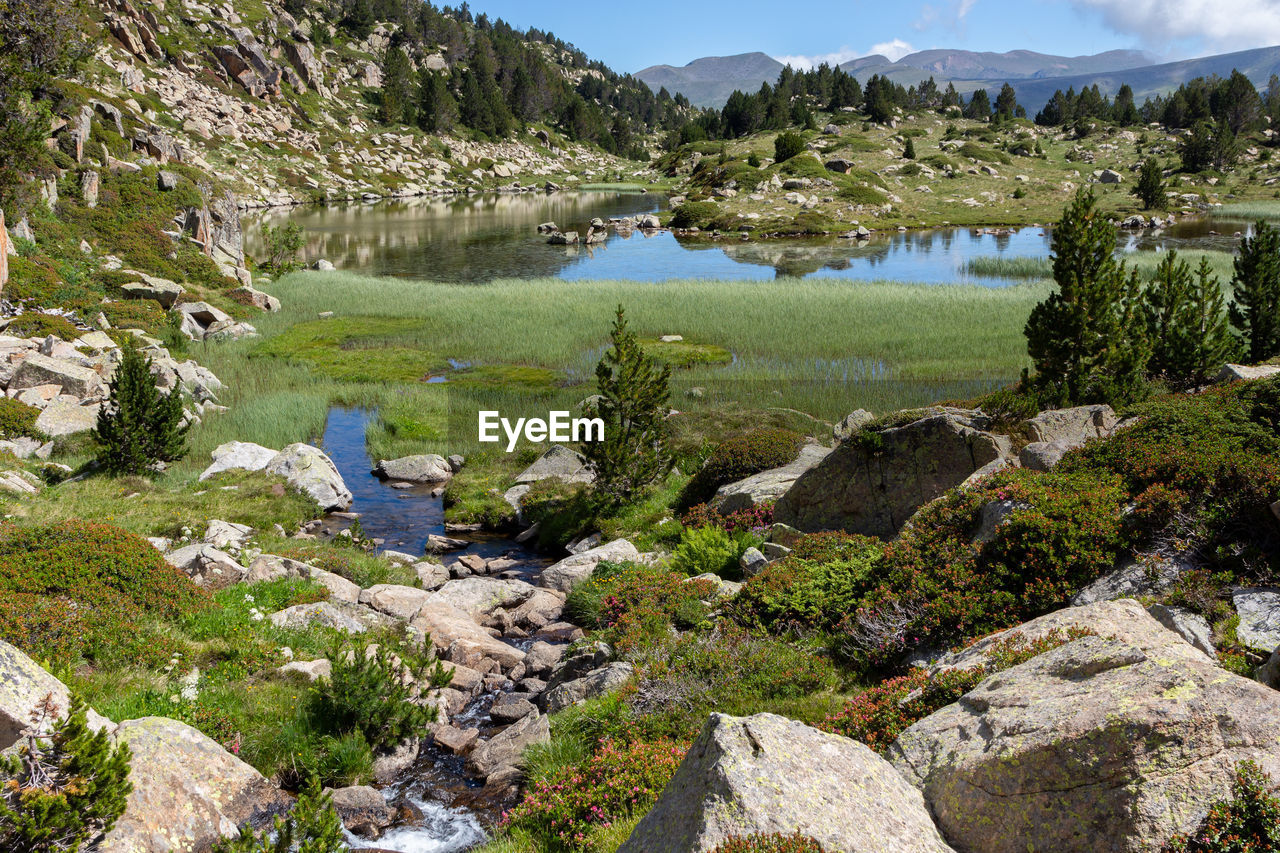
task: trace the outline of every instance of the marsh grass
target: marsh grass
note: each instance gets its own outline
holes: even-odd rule
[[[1226,204],[1211,210],[1210,215],[1211,219],[1246,220],[1280,220],[1280,201],[1270,201],[1261,200]]]
[[[210,450],[227,440],[252,441],[271,447],[319,439],[331,404],[377,409],[367,434],[371,455],[380,459],[425,452],[470,454],[491,447],[478,444],[475,420],[478,408],[495,409],[507,416],[532,416],[558,407],[573,410],[594,391],[594,368],[606,345],[609,320],[620,303],[641,338],[683,335],[682,345],[660,345],[673,363],[672,407],[681,411],[794,411],[815,418],[814,434],[857,407],[879,412],[974,396],[1015,379],[1027,363],[1022,328],[1031,307],[1049,291],[1039,281],[1005,288],[785,279],[763,282],[682,280],[663,282],[515,280],[476,286],[369,277],[342,273],[296,273],[272,284],[285,309],[256,319],[263,339],[195,347],[192,356],[215,371],[227,386],[220,400],[230,411],[208,417],[191,435],[191,454],[178,470],[189,473],[208,464]]]

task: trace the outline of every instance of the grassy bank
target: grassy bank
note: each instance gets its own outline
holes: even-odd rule
[[[476,449],[474,415],[479,406],[508,412],[545,411],[549,404],[571,407],[594,391],[593,369],[602,352],[613,311],[619,303],[652,352],[675,363],[673,406],[682,409],[797,409],[830,422],[859,407],[881,412],[962,396],[1014,379],[1026,363],[1022,327],[1029,310],[1048,290],[1041,283],[1001,289],[828,280],[620,282],[500,281],[480,287],[373,278],[341,273],[301,273],[271,285],[286,307],[279,313],[258,318],[263,340],[203,348],[193,354],[229,384],[224,401],[232,408],[195,431],[193,457],[202,462],[215,444],[234,439],[276,445],[317,436],[330,401],[378,407],[383,419],[369,433],[374,456],[430,451],[466,452]],[[657,338],[675,333],[685,338],[680,344],[663,344]]]

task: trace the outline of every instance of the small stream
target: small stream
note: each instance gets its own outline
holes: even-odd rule
[[[353,849],[385,851],[389,853],[462,853],[487,841],[485,826],[496,820],[504,804],[491,801],[482,792],[480,784],[465,775],[463,759],[425,744],[417,761],[404,778],[382,791],[388,802],[407,805],[423,815],[415,825],[395,827],[375,841],[347,833],[347,841]],[[442,498],[432,494],[438,487],[426,485],[400,490],[371,475],[373,464],[365,447],[365,429],[377,413],[368,410],[333,407],[328,414],[322,445],[354,496],[350,511],[358,514],[365,537],[385,540],[382,547],[421,556],[429,534],[445,534]],[[450,532],[448,536],[469,540],[471,544],[446,556],[446,563],[468,553],[488,558],[507,557],[520,561],[518,575],[532,583],[549,561],[507,537]],[[483,691],[453,721],[459,724],[479,728],[485,737],[495,729],[487,711],[498,691]],[[346,517],[330,517],[328,527],[332,533],[351,524]]]

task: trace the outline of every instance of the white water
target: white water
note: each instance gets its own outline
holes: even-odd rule
[[[426,801],[412,796],[406,798],[420,809],[425,817],[418,826],[395,829],[375,841],[360,838],[346,831],[346,840],[353,850],[374,848],[402,853],[461,853],[485,842],[489,839],[474,815],[459,809],[450,809],[438,803]]]

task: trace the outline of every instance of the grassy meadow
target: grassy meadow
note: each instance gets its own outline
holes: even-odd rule
[[[441,284],[335,273],[297,273],[272,284],[285,309],[257,319],[261,340],[194,348],[192,354],[226,381],[228,412],[211,418],[194,433],[190,465],[204,465],[209,449],[226,440],[254,441],[272,446],[318,437],[330,402],[379,408],[380,418],[368,435],[373,456],[386,458],[413,452],[470,452],[477,449],[474,412],[481,407],[517,414],[574,406],[594,391],[594,367],[604,350],[615,307],[624,304],[629,321],[652,353],[674,364],[672,407],[694,411],[796,409],[829,423],[860,407],[883,412],[977,393],[1016,378],[1026,363],[1022,327],[1031,308],[1049,289],[1042,283],[996,288],[823,280],[622,282],[500,281],[481,286]],[[683,335],[682,343],[661,343],[662,335]]]

